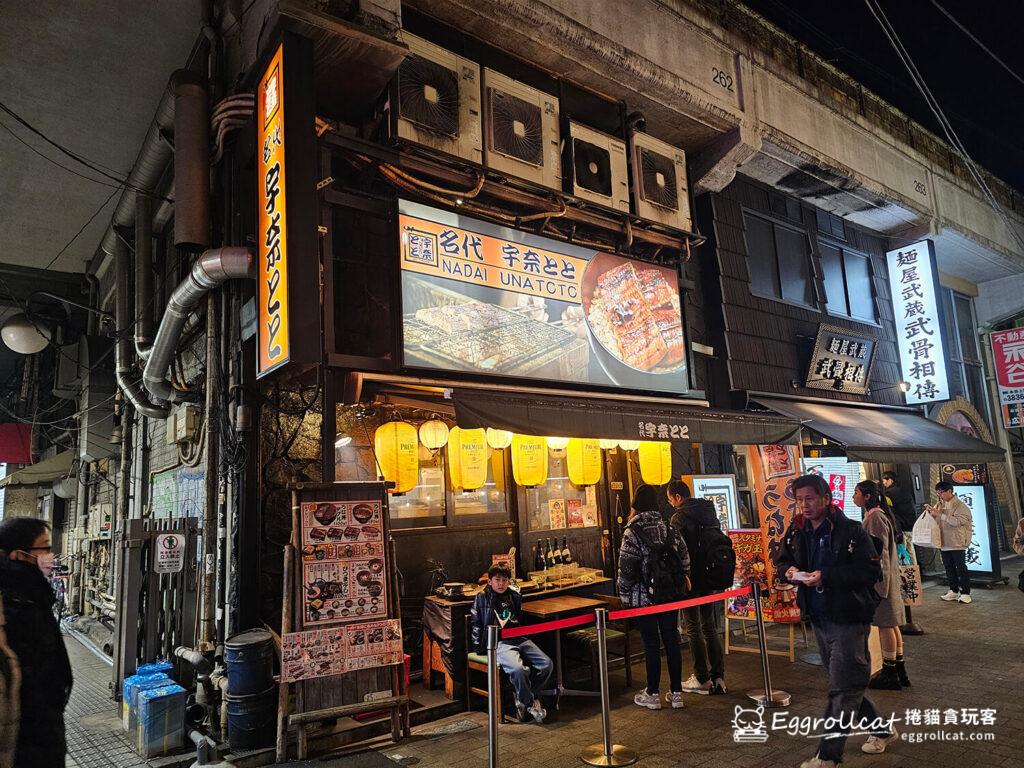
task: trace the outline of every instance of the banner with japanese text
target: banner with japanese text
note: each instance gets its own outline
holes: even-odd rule
[[[994,366],[1004,424],[1008,428],[1017,428],[1022,426],[1021,413],[1024,402],[1024,329],[1010,329],[1002,331],[993,331],[990,335]]]
[[[681,394],[690,388],[677,270],[673,268],[593,250],[405,200],[399,202],[399,222],[403,315],[403,363],[413,367]]]
[[[755,492],[761,531],[767,556],[765,567],[769,586],[770,620],[779,623],[799,622],[800,612],[796,602],[796,589],[779,574],[775,574],[773,562],[786,531],[796,511],[792,483],[801,473],[797,445],[767,445],[748,446],[748,464],[750,468],[750,476]]]
[[[896,342],[898,347],[903,378],[911,387],[905,395],[906,404],[927,404],[950,399],[945,347],[940,312],[938,273],[931,242],[926,240],[887,252],[887,263],[896,329]]]

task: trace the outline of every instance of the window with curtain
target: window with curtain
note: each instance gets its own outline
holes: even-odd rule
[[[822,242],[819,247],[826,295],[826,306],[830,313],[873,323],[877,322],[876,306],[872,272],[869,257],[837,246]]]
[[[783,225],[749,212],[744,211],[744,218],[748,268],[752,293],[758,296],[780,300],[811,307],[815,306],[813,281],[806,233],[802,230]]]

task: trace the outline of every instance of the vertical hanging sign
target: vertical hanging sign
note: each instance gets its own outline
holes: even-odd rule
[[[258,330],[258,376],[264,375],[290,360],[288,309],[287,231],[285,154],[283,45],[279,45],[261,79],[257,94],[258,144],[259,260],[257,272],[259,285]]]
[[[911,385],[905,397],[907,404],[927,404],[950,399],[942,323],[939,311],[939,291],[937,269],[930,241],[926,240],[887,252],[887,264],[896,328],[896,341],[898,346],[903,379]]]
[[[1024,329],[1013,328],[1001,331],[993,331],[990,336],[996,380],[1002,409],[1004,427],[1009,428],[1020,428],[1022,424],[1022,411],[1024,411]]]

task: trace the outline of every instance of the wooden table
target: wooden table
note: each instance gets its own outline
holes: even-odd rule
[[[552,620],[569,614],[592,610],[607,604],[602,600],[566,595],[553,596],[522,603],[522,611],[546,621]],[[543,691],[542,695],[555,695],[555,710],[559,709],[560,699],[563,695],[574,696],[599,696],[600,692],[575,689],[568,689],[564,686],[563,663],[561,645],[561,628],[555,631],[555,666],[556,684],[555,688]]]

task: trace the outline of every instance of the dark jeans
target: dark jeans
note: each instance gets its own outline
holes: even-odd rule
[[[828,696],[824,718],[836,718],[845,717],[847,726],[851,719],[867,723],[879,717],[873,703],[864,695],[870,679],[870,659],[868,647],[869,624],[839,624],[824,620],[814,619],[812,623],[824,666],[828,675]],[[825,725],[825,733],[836,734],[820,740],[818,754],[822,760],[841,762],[849,728]],[[871,731],[872,735],[881,736],[888,735],[888,730],[882,729]]]
[[[969,595],[971,591],[970,577],[966,563],[966,550],[941,550],[941,557],[945,569],[950,590]]]
[[[722,644],[716,624],[716,614],[721,611],[720,604],[716,602],[683,609],[688,637],[694,660],[694,673],[698,681],[702,683],[724,677],[724,657]]]
[[[682,664],[678,630],[678,618],[677,611],[668,611],[661,613],[637,617],[636,623],[640,631],[644,646],[647,678],[647,691],[653,695],[659,692],[661,669],[661,645],[664,645],[670,681],[670,691],[679,693],[682,689]]]

